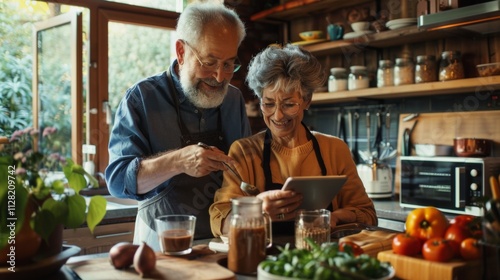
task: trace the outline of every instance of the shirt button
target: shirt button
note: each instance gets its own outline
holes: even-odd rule
[[[200,112],[196,109],[193,111],[196,113]]]

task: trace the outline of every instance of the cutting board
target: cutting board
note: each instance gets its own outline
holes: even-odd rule
[[[183,257],[166,256],[158,252],[155,270],[143,278],[138,274],[132,266],[127,269],[119,270],[114,268],[107,257],[75,262],[65,264],[73,270],[83,279],[107,279],[105,280],[117,279],[121,280],[128,279],[169,279],[176,280],[180,279],[185,280],[225,280],[236,279],[235,273],[218,264],[218,261],[222,261],[227,258],[227,254],[221,253],[215,253],[208,249],[208,245],[198,245],[193,247],[193,253]]]
[[[395,254],[390,250],[378,252],[377,258],[381,261],[386,261],[391,263],[396,272],[396,278],[410,280],[433,280],[437,279],[442,280],[481,279],[481,263],[478,261],[464,261],[454,260],[444,263],[428,261],[419,256],[415,257],[404,256]]]

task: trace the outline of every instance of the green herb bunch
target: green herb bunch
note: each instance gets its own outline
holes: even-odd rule
[[[290,244],[286,244],[285,247],[277,247],[281,252],[277,255],[272,255],[267,257],[260,265],[263,270],[272,274],[297,279],[378,279],[389,276],[391,269],[390,263],[382,262],[366,254],[355,256],[348,244],[343,252],[339,250],[339,244],[335,242],[329,243],[323,243],[321,246],[317,244],[310,238],[305,238],[312,249],[308,250],[304,249],[290,248]]]

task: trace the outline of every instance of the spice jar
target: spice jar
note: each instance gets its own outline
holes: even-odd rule
[[[258,264],[266,258],[266,249],[272,245],[271,220],[268,214],[262,211],[262,200],[256,197],[240,197],[232,200],[232,216],[230,222],[228,260],[228,269],[239,274],[251,274],[256,273]]]
[[[353,90],[367,88],[369,87],[369,79],[367,71],[367,68],[364,66],[351,66],[350,69],[350,73],[348,77],[348,88],[349,90]]]
[[[435,56],[431,55],[420,55],[416,57],[415,72],[415,83],[421,83],[432,82],[437,80],[437,73]]]
[[[464,71],[461,57],[461,53],[458,51],[445,51],[441,54],[441,58],[439,74],[439,81],[446,81],[451,80],[460,79],[464,78]]]
[[[391,60],[380,60],[379,62],[379,66],[377,70],[377,87],[381,87],[390,86],[394,85],[394,81],[393,64]]]
[[[347,89],[347,72],[345,68],[335,67],[330,69],[331,75],[329,76],[328,89],[329,92],[342,91]]]
[[[411,58],[396,58],[396,62],[394,68],[394,85],[396,86],[408,84],[413,84],[414,82],[414,66],[413,62]]]

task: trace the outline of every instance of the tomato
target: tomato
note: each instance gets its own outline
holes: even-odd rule
[[[422,254],[424,259],[432,261],[441,262],[446,262],[453,258],[454,255],[450,241],[443,238],[431,238],[424,243],[422,250]]]
[[[422,243],[420,239],[416,237],[408,235],[407,233],[399,233],[393,238],[392,245],[392,249],[395,254],[410,256],[412,256],[416,255],[420,253],[422,248]]]
[[[476,260],[481,258],[481,249],[477,239],[473,238],[467,238],[461,242],[460,250],[460,254],[463,259],[468,260]]]
[[[455,256],[459,257],[460,255],[460,246],[463,240],[467,238],[472,237],[471,233],[466,226],[461,226],[458,224],[451,224],[446,231],[445,234],[444,238],[448,240],[450,240],[451,245],[453,249]]]
[[[343,252],[351,253],[356,256],[360,255],[364,253],[364,250],[357,244],[351,241],[343,241],[339,243],[339,249],[342,253]]]
[[[450,221],[450,225],[457,225],[461,227],[465,228],[469,231],[471,236],[480,239],[482,236],[482,227],[481,223],[482,219],[481,217],[476,217],[471,215],[467,215],[463,214],[465,215],[458,215],[451,219]]]
[[[439,237],[444,237],[445,232],[449,224],[447,219],[441,211],[436,208],[432,207],[426,207],[422,208],[418,208],[411,211],[407,216],[405,225],[406,231],[409,235],[417,237],[424,241],[432,238]]]

